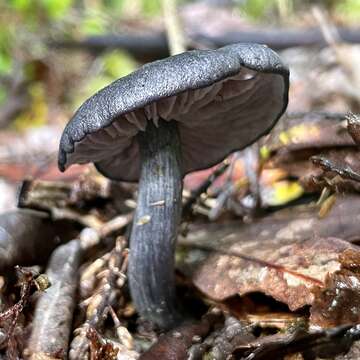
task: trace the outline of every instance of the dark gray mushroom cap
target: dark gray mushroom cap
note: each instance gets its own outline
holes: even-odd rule
[[[252,143],[271,129],[286,108],[288,99],[289,72],[275,52],[265,46],[256,44],[235,44],[215,50],[190,51],[144,65],[136,71],[112,83],[87,100],[79,109],[64,130],[60,143],[59,156],[59,167],[62,171],[72,164],[94,162],[99,171],[108,177],[116,180],[135,181],[139,179],[140,165],[138,144],[135,137],[138,132],[144,130],[148,121],[152,120],[156,124],[159,118],[170,121],[177,121],[181,140],[184,173],[209,167],[217,163],[230,153],[243,148]]]

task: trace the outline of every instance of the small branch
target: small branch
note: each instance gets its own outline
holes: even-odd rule
[[[312,9],[312,13],[317,22],[319,23],[320,29],[323,35],[325,40],[329,45],[334,46],[341,42],[341,39],[339,34],[335,26],[331,23],[326,15],[325,16],[324,10],[321,9],[317,6],[313,6]]]
[[[103,237],[108,235],[123,228],[132,221],[132,214],[127,214],[121,215],[105,223],[99,216],[91,214],[85,214],[80,205],[89,204],[97,200],[106,199],[110,199],[110,182],[102,177],[94,176],[90,174],[79,179],[71,183],[39,180],[32,180],[24,181],[19,194],[19,207],[44,211],[51,214],[52,220],[70,220],[92,229],[98,232],[98,237]]]
[[[293,47],[302,46],[316,46],[323,47],[327,44],[320,29],[316,28],[304,29],[300,30],[292,28],[278,30],[270,28],[266,29],[241,30],[237,29],[230,33],[223,33],[209,37],[209,35],[202,33],[200,29],[188,35],[190,43],[199,45],[196,47],[203,47],[202,44],[207,44],[207,48],[216,48],[228,45],[235,42],[253,42],[265,44],[275,50],[281,50]],[[96,54],[105,51],[115,49],[124,49],[138,59],[142,61],[151,61],[163,58],[169,55],[169,51],[166,37],[164,33],[150,34],[142,33],[144,34],[126,34],[94,36],[80,41],[72,40],[66,40],[50,41],[49,46],[53,48],[75,50],[85,50]],[[342,28],[337,28],[340,35],[343,40],[349,43],[360,43],[360,29]]]
[[[338,63],[343,70],[346,76],[348,81],[346,87],[348,94],[355,99],[358,100],[360,99],[360,91],[358,82],[357,71],[357,61],[350,59],[353,58],[347,54],[349,50],[344,43],[344,41],[336,27],[333,25],[326,11],[315,5],[312,9],[312,13],[314,17],[318,22],[323,35],[325,40],[333,51],[336,57]]]
[[[72,240],[72,241],[57,248],[53,253],[48,266],[46,273],[52,285],[40,298],[37,303],[33,323],[33,328],[28,349],[33,358],[40,358],[40,356],[53,356],[60,359],[65,359],[67,352],[69,339],[71,332],[73,313],[76,301],[75,297],[78,280],[78,270],[83,252],[79,240]]]
[[[360,174],[354,171],[349,165],[345,165],[337,163],[334,163],[333,161],[326,158],[320,155],[316,155],[311,157],[311,161],[316,165],[320,167],[325,171],[328,171],[336,173],[344,179],[354,180],[352,181],[360,182]]]
[[[182,52],[186,51],[186,43],[182,28],[182,25],[178,15],[178,10],[176,4],[176,0],[162,0],[164,18],[168,42],[171,55],[175,55]]]
[[[337,355],[347,353],[354,342],[360,339],[360,325],[346,325],[330,329],[316,331],[308,333],[303,330],[296,331],[290,334],[269,336],[247,344],[243,346],[239,354],[236,351],[233,355],[237,355],[242,354],[242,352],[252,346],[255,349],[246,357],[241,358],[245,360],[255,360],[278,359],[282,358],[286,355],[292,354],[300,352],[306,354],[306,359],[321,358],[332,358]]]
[[[197,201],[201,194],[205,193],[218,177],[225,173],[225,172],[228,168],[230,164],[230,162],[229,161],[225,161],[217,167],[202,184],[199,185],[198,188],[191,192],[190,196],[186,201],[183,207],[183,216],[185,216],[189,215],[191,209],[195,202]]]
[[[125,282],[125,276],[127,265],[127,252],[124,239],[119,239],[110,254],[107,264],[106,271],[103,272],[103,276],[100,281],[98,288],[94,291],[94,295],[90,299],[86,300],[87,306],[87,319],[82,325],[75,330],[75,336],[70,346],[69,359],[86,359],[90,349],[90,345],[88,337],[88,330],[92,329],[100,331],[107,316],[107,310],[117,302],[121,288]],[[123,284],[119,286],[119,280]]]
[[[255,340],[255,336],[252,333],[254,326],[244,321],[239,320],[234,317],[228,316],[225,321],[224,327],[220,330],[218,334],[213,340],[213,344],[211,350],[208,355],[212,359],[219,359],[217,358],[226,359],[231,358],[231,356],[236,347],[250,342]]]

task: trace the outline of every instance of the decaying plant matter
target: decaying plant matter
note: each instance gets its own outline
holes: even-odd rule
[[[298,353],[308,356],[342,356],[359,337],[356,323],[360,323],[359,276],[360,262],[358,220],[354,215],[359,213],[356,145],[348,134],[343,115],[309,115],[289,117],[289,125],[274,133],[267,145],[268,157],[264,158],[253,148],[251,154],[238,153],[221,166],[186,178],[184,203],[187,223],[180,228],[179,245],[177,257],[178,282],[186,291],[182,294],[184,303],[197,299],[202,302],[195,311],[199,318],[172,330],[159,338],[147,322],[140,321],[132,304],[127,282],[128,262],[127,238],[133,216],[132,188],[118,187],[116,199],[110,181],[88,172],[72,182],[27,181],[21,192],[21,206],[38,210],[37,224],[59,233],[59,224],[68,237],[58,240],[44,228],[41,239],[48,239],[47,244],[55,249],[37,257],[27,256],[26,264],[46,263],[51,252],[50,260],[41,272],[46,274],[52,286],[42,295],[36,292],[43,282],[41,276],[37,285],[38,270],[31,269],[26,281],[22,280],[20,294],[9,285],[3,286],[5,300],[9,291],[15,299],[3,303],[0,349],[11,359],[22,353],[35,359],[45,356],[56,359],[68,358],[73,359],[136,359],[141,355],[145,359],[170,358],[177,356],[198,359],[209,356],[221,359],[231,356],[246,359],[261,359]],[[303,189],[297,196],[301,199],[305,192],[311,201],[298,206],[283,203],[281,212],[274,204],[279,203],[266,195],[280,183],[300,178]],[[33,255],[32,235],[14,222],[11,226],[5,221],[2,231],[8,238],[15,228],[19,244],[9,242],[15,250],[27,245],[29,255]],[[208,222],[213,208],[220,209],[217,221]],[[248,211],[252,206],[248,199],[259,197],[255,211]],[[210,304],[219,309],[200,318]],[[22,215],[24,225],[33,214],[15,214],[14,220]],[[35,313],[30,320],[31,307],[24,305],[35,302]],[[7,245],[4,254],[18,254]],[[256,156],[258,165],[254,167],[249,155]],[[15,262],[25,261],[15,256],[7,269]],[[243,223],[234,215],[235,211],[243,218]],[[314,325],[328,330],[313,330]],[[321,131],[327,136],[326,141],[322,139]],[[305,136],[307,129],[311,129],[311,135]],[[201,295],[194,291],[194,287],[201,290]],[[285,146],[278,138],[288,141]]]
[[[357,46],[341,43],[342,39],[358,42],[359,32],[340,28],[334,39],[325,34],[333,25],[320,21],[322,29],[289,34],[284,31],[254,33],[232,12],[225,15],[211,7],[206,16],[189,10],[192,16],[183,38],[173,0],[164,0],[166,19],[171,48],[162,33],[95,37],[66,42],[53,38],[49,56],[35,46],[36,60],[21,47],[20,55],[31,58],[23,71],[3,77],[2,47],[0,43],[0,86],[17,80],[5,101],[0,87],[0,123],[12,123],[0,133],[0,213],[0,250],[0,360],[109,360],[236,359],[313,360],[317,359],[356,360],[360,358],[360,200],[360,135]],[[73,167],[61,174],[56,165],[57,142],[74,103],[95,92],[82,86],[104,74],[108,84],[118,76],[113,70],[128,71],[119,52],[97,55],[109,46],[127,48],[137,59],[167,57],[169,48],[178,55],[145,65],[101,90],[82,105],[65,130],[61,141],[59,163],[61,169]],[[29,116],[19,120],[38,94],[36,106],[51,119],[47,126],[28,131]],[[240,44],[215,49],[241,36],[250,39],[266,35],[266,42],[278,48],[304,44],[281,52],[280,59],[264,45]],[[287,105],[288,73],[285,63],[290,65],[292,83],[287,112],[279,118]],[[144,27],[133,18],[120,21],[122,27]],[[61,51],[61,47],[90,49],[90,52]],[[8,211],[8,194],[12,200],[13,211]],[[17,202],[15,187],[22,181]],[[305,46],[309,44],[320,43],[320,49]],[[280,7],[292,1],[275,1]],[[69,68],[56,72],[60,63]],[[200,50],[184,52],[183,46]],[[31,88],[33,81],[41,90]]]
[[[101,277],[91,296],[84,300],[84,304],[86,316],[85,322],[74,331],[74,338],[70,346],[69,358],[72,359],[86,358],[91,346],[88,334],[96,330],[100,331],[104,330],[104,322],[109,316],[110,312],[110,308],[116,306],[116,303],[124,301],[124,294],[122,294],[122,288],[125,282],[125,275],[127,267],[127,252],[124,239],[119,238],[116,242],[114,249],[108,253],[101,269]],[[90,271],[84,271],[84,276],[82,280],[86,281]]]
[[[17,341],[15,332],[19,317],[29,303],[31,294],[37,290],[45,291],[50,286],[50,282],[46,276],[41,275],[29,268],[25,268],[17,266],[16,269],[18,280],[18,284],[20,287],[20,298],[14,305],[0,313],[0,326],[3,336],[1,340],[1,347],[6,347],[6,355],[9,360],[16,359],[20,356],[20,350]],[[21,331],[19,335],[23,335]]]

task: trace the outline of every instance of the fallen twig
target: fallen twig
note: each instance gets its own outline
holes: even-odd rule
[[[360,182],[360,174],[359,174],[352,169],[349,165],[345,165],[338,163],[336,163],[331,160],[324,157],[320,155],[316,155],[311,157],[311,161],[316,165],[321,167],[324,171],[328,171],[333,172],[345,179],[354,180],[352,181]]]
[[[319,46],[323,47],[328,44],[324,39],[321,30],[317,28],[307,29],[307,30],[288,29],[274,30],[276,29],[246,30],[242,29],[241,31],[234,29],[234,31],[212,36],[201,33],[200,30],[195,33],[188,34],[190,44],[205,44],[209,47],[215,48],[238,42],[255,43],[260,43],[265,44],[274,49],[279,50],[297,46]],[[169,51],[166,37],[164,33],[150,34],[144,34],[139,35],[131,34],[107,35],[90,37],[81,41],[69,40],[60,40],[48,42],[51,47],[71,49],[81,49],[97,53],[113,49],[124,49],[138,59],[149,61],[169,56]],[[360,43],[360,29],[338,28],[338,32],[343,40],[350,43]]]
[[[301,330],[288,334],[265,337],[248,344],[243,347],[239,346],[234,355],[245,360],[257,360],[281,358],[286,355],[292,354],[300,352],[304,354],[306,359],[315,359],[316,357],[325,358],[332,358],[337,355],[347,353],[355,340],[360,340],[360,325],[346,325],[330,329],[317,331],[308,333]],[[248,355],[244,357],[240,357],[244,350],[251,348],[252,346],[254,350],[246,351]]]
[[[194,204],[198,199],[201,194],[205,193],[208,189],[218,177],[225,173],[225,172],[228,168],[230,163],[229,161],[224,161],[223,163],[216,168],[214,172],[212,172],[208,178],[193,191],[192,191],[190,196],[186,201],[183,207],[183,216],[188,216],[192,207]]]
[[[110,197],[110,183],[105,177],[88,175],[90,176],[84,176],[72,183],[36,180],[24,181],[19,196],[19,207],[39,210],[48,212],[53,220],[67,220],[76,222],[85,227],[91,228],[98,231],[98,236],[102,237],[107,235],[126,226],[132,219],[132,214],[120,215],[108,222],[104,222],[103,219],[95,214],[84,213],[82,208],[86,205],[100,199],[106,199]]]
[[[110,183],[105,177],[89,175],[84,176],[70,183],[58,181],[28,180],[24,181],[20,190],[18,205],[21,208],[27,208],[44,211],[54,212],[59,209],[64,209],[75,212],[75,210],[85,206],[85,204],[93,202],[100,199],[105,199],[110,197]]]
[[[183,31],[182,26],[178,13],[177,5],[175,0],[162,0],[163,13],[163,17],[165,22],[167,39],[168,39],[168,45],[170,50],[170,54],[173,55],[186,51],[186,43]]]
[[[252,333],[254,327],[233,317],[229,316],[225,319],[224,327],[214,332],[202,343],[192,346],[189,351],[190,357],[191,360],[199,360],[203,359],[206,352],[208,357],[212,359],[225,360],[229,358],[237,347],[248,343],[255,340],[255,337]]]
[[[102,327],[105,320],[108,314],[107,310],[114,305],[116,301],[119,297],[119,293],[125,281],[125,275],[127,264],[127,251],[125,248],[125,240],[119,238],[114,249],[111,252],[107,263],[107,267],[93,296],[86,300],[86,305],[87,309],[86,316],[86,322],[75,330],[75,336],[70,346],[69,358],[72,360],[79,359],[87,359],[89,355],[89,342],[87,336],[87,332],[90,327],[99,331]]]
[[[46,273],[52,285],[40,298],[37,303],[33,323],[33,329],[27,351],[33,360],[40,359],[46,356],[58,359],[66,359],[67,355],[69,337],[71,332],[73,313],[75,306],[75,296],[77,285],[78,270],[83,252],[79,240],[73,240],[68,243],[57,248],[52,255]]]

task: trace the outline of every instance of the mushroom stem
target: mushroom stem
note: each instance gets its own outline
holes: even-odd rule
[[[182,174],[180,140],[176,122],[160,120],[158,128],[150,121],[145,132],[140,132],[137,136],[141,157],[141,172],[137,207],[130,240],[129,277],[130,291],[137,310],[143,317],[153,322],[163,329],[171,328],[180,322],[181,316],[176,303],[174,264],[174,256],[178,227],[181,218],[182,180]]]

